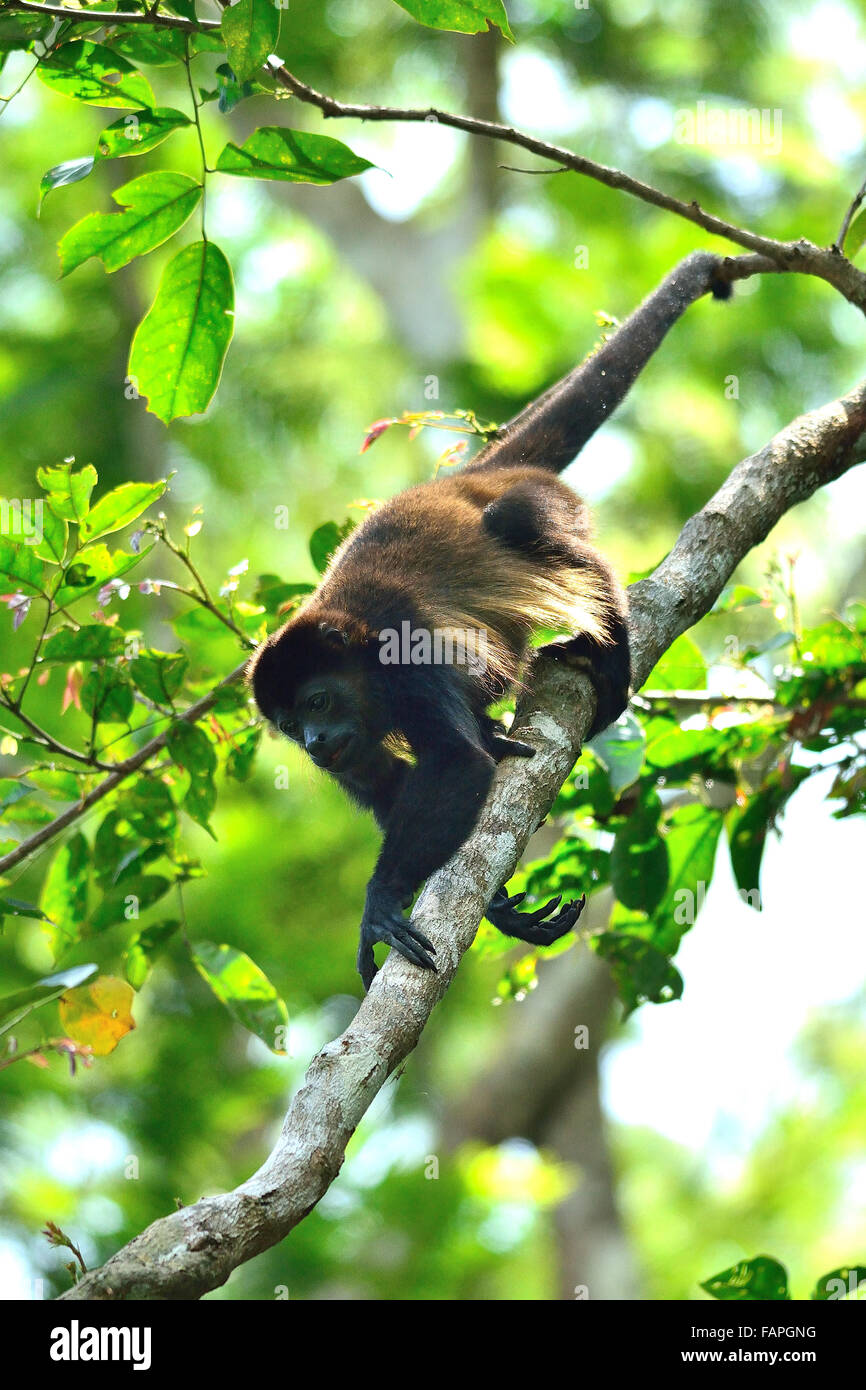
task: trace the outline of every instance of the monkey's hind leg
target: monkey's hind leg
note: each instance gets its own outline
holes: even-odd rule
[[[584,894],[579,900],[568,902],[560,909],[561,896],[557,896],[543,907],[533,912],[521,913],[516,909],[526,896],[524,892],[509,897],[504,886],[495,893],[485,912],[485,917],[504,934],[535,945],[543,946],[552,944],[574,927],[583,909],[586,899]]]

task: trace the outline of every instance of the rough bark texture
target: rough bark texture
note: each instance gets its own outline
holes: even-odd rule
[[[340,1170],[347,1142],[385,1080],[411,1051],[474,937],[484,906],[495,889],[510,875],[528,839],[546,813],[575,760],[594,711],[590,683],[560,662],[541,659],[518,717],[521,737],[536,745],[536,758],[501,763],[492,793],[475,832],[452,860],[431,879],[414,909],[417,925],[436,942],[439,973],[420,971],[392,952],[349,1027],[314,1058],[303,1084],[291,1103],[275,1148],[259,1171],[233,1192],[210,1197],[154,1223],[100,1268],[84,1276],[64,1299],[194,1299],[224,1283],[233,1269],[282,1239],[315,1206]],[[670,643],[708,611],[737,564],[785,512],[858,461],[857,441],[866,428],[866,382],[845,397],[797,419],[756,454],[738,464],[715,496],[686,525],[672,551],[651,577],[630,590],[635,689],[639,688]]]

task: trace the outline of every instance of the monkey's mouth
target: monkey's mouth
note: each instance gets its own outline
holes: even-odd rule
[[[332,771],[339,765],[346,760],[353,740],[351,734],[347,734],[339,743],[331,747],[327,753],[316,754],[311,753],[312,759],[316,765],[325,770]]]

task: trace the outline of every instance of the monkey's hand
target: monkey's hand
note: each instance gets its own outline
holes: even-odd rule
[[[360,929],[360,938],[357,959],[357,968],[367,992],[377,971],[373,949],[375,942],[383,942],[395,949],[408,960],[423,968],[436,970],[434,962],[435,947],[425,935],[413,927],[403,914],[404,899],[398,895],[371,883],[368,887],[364,913]]]
[[[533,912],[521,913],[516,909],[526,896],[524,892],[509,897],[504,886],[497,891],[486,910],[485,916],[496,928],[505,934],[536,945],[549,945],[571,930],[578,920],[586,901],[585,895],[560,907],[561,896],[557,896],[543,907]]]

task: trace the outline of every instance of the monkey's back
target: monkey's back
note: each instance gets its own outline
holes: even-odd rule
[[[474,473],[470,470],[409,488],[372,511],[335,553],[316,596],[325,607],[350,608],[360,592],[390,617],[407,618],[430,628],[484,631],[491,669],[508,682],[515,679],[531,633],[539,628],[572,634],[584,632],[605,640],[608,613],[597,572],[577,559],[590,531],[586,505],[554,475],[535,468],[511,467]],[[524,493],[540,499],[560,550],[511,545],[491,529],[489,508],[505,496]]]

